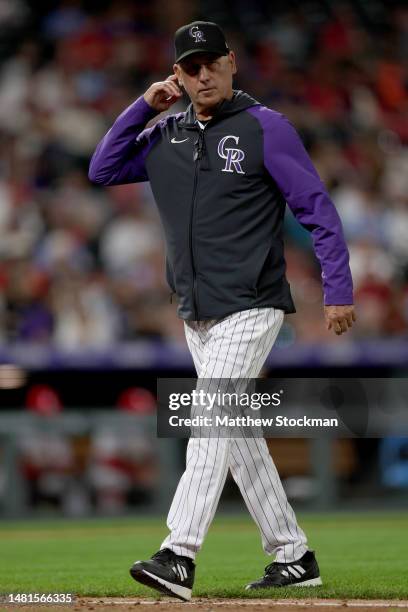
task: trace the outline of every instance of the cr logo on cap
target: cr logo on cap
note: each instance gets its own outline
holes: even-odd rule
[[[204,38],[204,34],[199,28],[197,25],[190,27],[189,32],[190,36],[195,39],[195,43],[204,42],[206,42],[206,39]]]

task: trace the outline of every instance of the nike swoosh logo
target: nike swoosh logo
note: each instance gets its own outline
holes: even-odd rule
[[[177,140],[173,137],[171,140],[171,143],[175,144],[182,143],[190,139],[188,138],[181,140]]]

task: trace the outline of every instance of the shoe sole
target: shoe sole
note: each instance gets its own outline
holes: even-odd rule
[[[190,601],[191,597],[192,589],[174,584],[141,568],[130,568],[130,575],[137,581],[144,585],[154,589],[166,595],[172,596],[184,601]]]
[[[317,578],[310,579],[299,583],[295,583],[291,585],[287,585],[290,586],[299,587],[318,586],[322,586],[322,582],[321,577],[317,577]]]
[[[277,588],[300,587],[307,587],[322,586],[322,581],[320,575],[319,577],[303,581],[304,582],[299,582],[286,585],[277,585],[273,586],[273,585],[265,587],[251,587],[251,585],[247,585],[244,590],[259,590],[271,588]]]

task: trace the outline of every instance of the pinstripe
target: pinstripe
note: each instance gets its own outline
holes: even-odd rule
[[[193,359],[196,369],[201,360],[200,355],[200,347],[195,340],[194,334],[193,334],[191,329],[185,321],[184,325],[185,333],[188,347],[193,357]]]
[[[210,448],[210,439],[206,439],[206,453],[201,473],[200,478],[198,482],[196,494],[194,502],[193,510],[191,514],[189,527],[187,533],[187,541],[189,541],[190,533],[191,528],[193,521],[196,517],[194,516],[197,504],[199,494],[203,476],[205,470],[207,466],[208,453]],[[201,519],[205,506],[206,498],[202,505],[203,507],[200,518]],[[198,531],[199,528],[199,521],[195,521],[195,525]],[[213,462],[212,474],[215,466],[215,459]],[[219,440],[217,438],[217,443],[216,456],[218,449],[218,444]],[[211,481],[209,478],[208,487]]]
[[[306,549],[306,539],[302,530],[298,528],[293,510],[288,502],[277,471],[264,440],[255,438],[221,439],[219,431],[216,438],[201,439],[202,429],[198,428],[198,437],[190,439],[187,449],[186,468],[177,488],[167,522],[170,533],[161,545],[174,549],[176,553],[193,557],[200,548],[216,509],[229,468],[261,533],[264,549],[269,554],[275,552],[287,561],[295,560],[295,550]],[[278,334],[283,318],[283,313],[272,308],[255,308],[248,311],[241,311],[218,320],[185,322],[186,340],[194,361],[198,376],[197,387],[206,391],[220,379],[227,385],[236,380],[235,390],[246,383],[245,379],[255,378],[259,373]],[[206,407],[201,406],[201,415]]]
[[[192,346],[196,355],[199,356],[200,354],[200,349],[201,351],[199,344],[195,342],[194,336],[191,332],[191,330],[189,330],[189,342]]]
[[[259,453],[261,457],[269,481],[280,508],[282,516],[285,520],[288,533],[290,537],[296,539],[295,535],[294,537],[289,528],[289,524],[287,516],[282,507],[280,501],[283,496],[280,490],[278,495],[275,488],[274,480],[280,484],[280,481],[271,478],[271,476],[265,463],[264,457],[264,453],[259,449],[259,444],[257,439],[254,439],[255,443],[257,447],[260,451]],[[293,543],[293,554],[295,549]]]
[[[275,498],[278,502],[281,511],[281,515],[285,521],[288,534],[292,538],[294,537],[289,526],[289,522],[287,516],[282,507],[280,501],[283,497],[285,499],[287,510],[289,507],[286,496],[283,491],[280,491],[278,496],[274,484],[274,479],[280,489],[282,486],[278,478],[272,479],[265,460],[272,465],[275,471],[275,475],[277,476],[276,469],[268,451],[268,456],[267,460],[259,447],[259,443],[257,438],[253,438],[258,449],[269,481],[275,496]],[[274,514],[277,521],[278,520],[271,504],[270,498],[267,494],[261,478],[259,479],[265,491],[265,496]],[[262,350],[257,365],[260,368],[263,364],[262,358],[264,350]],[[297,536],[299,538],[299,532],[296,521],[295,521]],[[277,335],[274,327],[272,327],[271,333]],[[294,544],[293,542],[293,559],[295,553]],[[274,324],[276,317],[276,311],[274,311]],[[252,459],[252,454],[248,449],[248,453]],[[264,336],[263,349],[265,345],[265,338]],[[248,447],[248,443],[245,437],[245,442]],[[257,470],[255,462],[254,465]],[[293,515],[293,510],[291,509],[292,513]],[[244,359],[246,358],[246,353]]]
[[[266,489],[262,478],[260,474],[256,463],[252,453],[249,447],[248,442],[246,438],[242,438],[239,442],[242,440],[242,445],[245,444],[247,448],[248,453],[243,454],[241,450],[240,445],[237,440],[234,440],[235,444],[241,455],[243,460],[243,464],[247,469],[250,481],[251,481],[252,487],[258,499],[259,499],[255,482],[250,473],[249,468],[246,461],[250,458],[255,472],[257,476],[256,480],[260,485],[263,490],[264,494],[264,500],[266,500],[270,507],[275,519],[275,523],[279,531],[281,530],[279,523],[279,518],[276,513]],[[264,513],[264,504],[260,503],[260,507]],[[280,538],[276,538],[275,531],[271,529],[275,536],[276,542]]]
[[[287,511],[290,508],[293,517],[293,511],[288,504],[286,496],[284,493],[283,489],[277,494],[274,484],[265,462],[266,461],[273,467],[276,474],[276,481],[278,488],[282,487],[276,471],[276,469],[268,451],[267,459],[259,447],[259,443],[257,438],[253,438],[258,449],[267,475],[276,499],[277,500],[281,511],[281,515],[284,519],[286,523],[286,528],[290,538],[293,543],[293,536],[289,527],[289,523],[286,515],[280,503],[280,499],[285,499]],[[261,483],[265,492],[265,496],[270,506],[279,525],[278,519],[270,501],[270,496],[268,496],[262,481],[258,473],[259,478],[258,479]],[[257,364],[259,368],[263,366],[262,355],[261,355]],[[300,540],[300,534],[295,520],[297,536]],[[253,456],[248,447],[248,457],[249,455],[253,461]],[[294,543],[292,544],[293,550],[293,559],[295,552]],[[273,327],[272,331],[276,336],[277,334]],[[238,447],[238,440],[233,441]],[[274,324],[276,317],[276,312],[274,312]],[[263,348],[265,347],[265,339],[263,343]],[[248,446],[246,438],[244,443]],[[254,463],[255,468],[258,472],[255,462]],[[264,353],[263,349],[260,353]],[[285,555],[285,548],[284,553]]]
[[[251,457],[256,471],[258,476],[258,481],[261,485],[264,491],[266,499],[274,515],[277,524],[279,529],[281,530],[281,527],[279,525],[279,517],[276,513],[271,501],[271,496],[267,491],[263,479],[260,474],[256,463],[250,450],[246,439],[244,439],[246,444],[248,448],[248,453]],[[275,488],[273,483],[269,476],[268,472],[263,459],[263,453],[260,451],[259,454],[260,455],[272,489],[275,499],[276,499],[281,510],[281,517],[285,518],[283,511],[280,504],[279,498],[276,494]],[[286,520],[286,525],[289,538],[291,538],[291,535]],[[257,443],[257,439],[253,437],[253,440],[259,451],[260,450]],[[285,563],[286,561],[286,554],[285,556]],[[285,539],[287,540],[287,536]]]
[[[213,499],[207,519],[202,527],[201,534],[202,541],[203,540],[213,517],[220,498],[225,481],[228,473],[229,453],[224,453],[224,460],[222,470],[220,470],[220,474],[219,479],[216,486],[216,493]],[[195,544],[197,547],[197,539]],[[227,443],[230,441],[226,441]]]
[[[255,488],[253,486],[251,491],[253,491],[260,508],[271,531],[273,535],[276,542],[278,542],[278,538],[273,528],[268,519],[268,517],[264,510],[262,503],[262,500],[260,500]],[[253,485],[253,481],[250,474],[249,468],[242,454],[241,450],[237,444],[235,446],[241,458],[240,461],[236,461],[238,465],[243,467],[246,471],[251,482]],[[248,489],[244,485],[243,477],[241,478],[242,486],[239,490],[244,491],[248,497]],[[259,528],[260,528],[261,523],[256,512],[254,512],[254,517],[257,523]],[[251,501],[251,508],[253,505]]]
[[[183,489],[183,497],[184,495],[183,504],[179,516],[179,520],[174,530],[175,532],[179,529],[181,521],[184,516],[184,512],[188,497],[190,494],[190,489],[193,479],[191,476],[187,492]],[[209,440],[206,440],[207,444],[207,448],[206,457],[203,464],[200,477],[199,484],[198,484],[194,502],[194,510],[196,508],[199,490],[203,474],[206,468],[206,461],[208,456]],[[202,366],[199,371],[200,378],[206,379],[205,367]],[[197,333],[204,351],[205,349],[205,341],[198,330]],[[190,530],[194,515],[194,511],[191,516],[189,528],[186,539],[188,542],[190,534]],[[216,365],[221,347],[221,343],[219,343],[217,357],[214,361],[214,365],[213,372]],[[198,452],[196,461],[192,473],[196,479],[196,470],[198,459]],[[204,509],[204,504],[201,513],[202,516]],[[210,354],[205,362],[209,361]],[[197,328],[199,331],[199,324],[197,324]],[[200,438],[198,438],[198,439],[200,443]],[[213,462],[214,467],[215,462]],[[214,468],[212,472],[213,474]],[[201,434],[201,427],[200,432]]]
[[[302,530],[300,530],[296,519],[295,514],[287,499],[286,494],[284,495],[285,499],[287,516],[290,516],[292,524],[295,526],[296,532],[296,537],[297,541],[306,541],[305,535]],[[271,468],[274,472],[275,476],[275,480],[278,484],[278,486],[282,487],[278,472],[273,460],[272,460],[271,464]],[[293,557],[295,558],[295,551],[293,552]],[[302,555],[296,555],[298,558]],[[269,453],[268,451],[269,456],[272,458]]]
[[[185,489],[185,482],[189,471],[186,465],[186,469],[182,492],[180,493],[179,506],[182,499],[183,503],[181,509],[176,511],[179,513],[177,525],[174,526],[172,530],[177,533],[183,518],[186,523],[189,516],[185,516],[185,511],[188,506],[188,499],[190,495],[191,486],[196,477],[196,471],[201,448],[201,442],[207,442],[206,458],[208,454],[209,440],[199,438],[195,438],[198,442],[196,460],[189,479],[187,492]],[[197,349],[202,353],[205,348],[205,338],[201,332],[199,322],[197,322],[195,330],[196,330],[197,336],[202,347],[200,350],[196,344]],[[200,480],[198,485],[194,503],[194,510],[196,507],[199,489],[204,471],[206,467],[206,461],[205,459],[201,472]],[[194,511],[191,516],[189,529],[186,540],[188,541],[191,526],[193,519]],[[202,361],[198,356],[197,361],[201,363],[200,371],[202,371]],[[205,379],[205,375],[201,377]],[[202,411],[205,409],[202,406]],[[190,331],[192,329],[187,327]],[[190,440],[191,443],[194,438]],[[176,492],[176,498],[177,496],[177,490]],[[180,554],[184,554],[181,551]]]
[[[229,345],[227,350],[226,352],[228,356],[229,352],[231,346],[232,338],[234,337],[237,324],[238,323],[238,319],[236,318],[234,325],[234,328],[231,334],[230,335]],[[223,367],[221,373],[220,378],[222,378],[224,373],[224,369],[226,364],[226,360],[224,360],[223,365]]]
[[[187,477],[186,471],[182,477],[179,482],[178,488],[169,512],[168,521],[167,519],[168,524],[171,524],[176,516],[177,516],[181,501],[184,499],[185,485]],[[186,465],[191,464],[193,457],[193,453],[197,454],[198,459],[198,450],[197,445],[195,446],[193,445],[194,439],[190,439],[187,447],[186,460]],[[178,503],[177,507],[174,511],[172,510],[174,502],[178,500]],[[190,451],[190,457],[188,456]],[[179,488],[181,489],[179,492]]]
[[[272,314],[272,310],[268,312],[267,317],[267,321],[266,325],[269,331],[267,335],[264,335],[264,340],[262,348],[260,352],[258,367],[258,372],[254,375],[256,376],[260,371],[265,362],[266,358],[269,353],[274,342],[270,340],[272,336],[273,340],[277,336],[279,329],[275,329],[277,314],[276,310],[273,308],[273,314],[274,320],[271,326],[269,319]]]
[[[230,329],[230,337],[228,349],[225,352],[225,357],[223,361],[221,373],[219,377],[219,378],[223,378],[224,376],[224,369],[227,364],[227,357],[230,353],[231,344],[234,337],[236,328],[238,323],[241,319],[242,317],[242,313],[240,312],[235,318],[234,330],[232,332]],[[226,326],[228,330],[228,321],[226,321]],[[225,378],[229,377],[226,374]]]
[[[190,478],[188,485],[188,489],[184,494],[183,506],[179,514],[179,520],[177,524],[174,528],[175,531],[177,531],[180,525],[183,515],[185,506],[188,499],[189,494],[193,478]],[[195,463],[193,469],[189,470],[194,474],[199,458],[200,451],[201,445],[201,440],[202,439],[198,438],[198,449]],[[189,466],[186,466],[186,471],[187,471]],[[191,465],[191,462],[189,462],[189,465]]]
[[[244,436],[242,439],[246,445],[248,450],[247,458],[251,459],[256,472],[258,477],[257,480],[261,484],[265,494],[265,498],[268,502],[273,513],[277,524],[279,527],[279,520],[277,516],[273,507],[261,478],[255,461],[249,448],[248,443]],[[250,471],[237,441],[233,440],[242,458],[242,464],[246,467],[251,484],[254,491],[259,501],[259,499],[253,479],[252,479]],[[258,320],[259,313],[258,311],[255,322],[251,330],[251,337],[249,341],[246,346],[245,352],[243,356],[242,363],[244,365],[247,357],[248,349],[251,343],[253,336],[254,329],[256,328]],[[240,377],[242,376],[242,370],[243,366],[241,366]],[[260,502],[260,507],[263,512],[263,507]],[[277,539],[273,529],[271,529],[275,536],[275,539]]]
[[[230,466],[231,472],[235,481],[238,485],[242,495],[251,514],[257,524],[261,534],[263,542],[268,542],[268,536],[263,529],[262,523],[258,522],[257,515],[254,509],[250,498],[244,485],[242,477],[239,482],[240,472],[238,469],[235,473],[236,479],[234,475],[234,471],[237,465],[239,467],[240,463],[235,459],[234,454],[231,447],[230,457],[231,459]]]
[[[207,500],[208,492],[211,482],[212,475],[213,475],[218,453],[219,437],[217,439],[217,446],[215,452],[215,457],[212,463],[211,475],[208,481],[201,512],[196,524],[197,533],[195,542],[197,543],[198,537],[199,532],[202,519]],[[191,516],[190,524],[187,537],[187,540],[189,540],[191,526],[192,524],[194,511]],[[204,471],[204,468],[200,478],[200,482],[198,487],[198,491],[199,491]],[[205,463],[207,462],[208,452],[210,445],[208,443],[207,449],[207,453]],[[197,495],[196,497],[195,503],[194,510],[197,502]]]
[[[256,326],[259,314],[259,310],[256,314],[256,317],[255,322],[251,327],[251,335],[250,339],[248,343],[246,343],[245,352],[242,358],[241,370],[240,371],[239,378],[243,378],[243,369],[245,365],[246,358],[248,351],[248,349],[251,343],[253,337],[254,329]],[[248,319],[246,322],[247,323]],[[245,378],[247,377],[246,375]]]
[[[249,319],[245,318],[244,325],[244,329],[242,330],[240,339],[239,344],[236,351],[235,352],[234,362],[232,368],[231,376],[232,378],[232,374],[236,361],[237,358],[240,353],[240,350],[243,336],[246,330],[246,328],[248,320]],[[241,371],[238,377],[237,375],[237,379],[241,377]],[[242,316],[242,311],[240,314],[241,318]]]
[[[187,535],[187,541],[189,541],[191,526],[193,522],[194,514],[196,508],[201,486],[203,475],[207,468],[208,450],[213,443],[213,440],[208,439],[207,442],[207,450],[199,481],[195,498],[193,511],[191,516],[190,523]],[[208,492],[211,482],[211,478],[214,473],[214,471],[217,461],[219,442],[219,434],[216,441],[217,445],[215,451],[215,456],[212,461],[212,465],[211,476],[208,483],[204,500],[202,500],[202,508],[199,519],[196,523],[197,530],[196,543],[199,535],[199,528],[206,504],[207,500]],[[205,371],[201,371],[199,376],[205,380],[209,378],[209,386],[214,377],[214,373],[218,365],[218,362],[222,346],[222,342],[218,338],[218,348],[216,357],[215,357],[211,375],[208,377]],[[207,326],[207,333],[212,326],[209,323]],[[220,323],[220,330],[222,327],[222,323]],[[223,441],[223,446],[225,445],[225,441]],[[211,362],[209,358],[208,362]]]
[[[240,446],[241,442],[246,444],[248,450],[248,454],[251,458],[256,471],[257,471],[256,464],[249,449],[248,443],[244,435],[243,438],[239,440],[239,444],[237,440],[232,440],[232,444],[235,444],[241,455],[244,460]],[[247,345],[245,353],[243,357],[243,363],[245,363],[247,355],[248,349],[251,343],[253,335],[253,330],[257,328],[258,314],[252,330],[250,342]],[[253,370],[255,370],[255,376],[259,371],[260,367],[262,367],[261,359],[259,358],[253,366]],[[252,488],[255,492],[255,485],[250,473],[248,466],[246,465],[247,470],[249,478],[251,482]],[[268,498],[268,502],[275,517],[276,522],[280,525],[278,519],[274,511],[274,509],[269,499]],[[262,339],[258,341],[258,344],[253,352],[256,354],[258,348]],[[265,344],[265,335],[263,341],[263,347]],[[258,475],[258,481],[261,482],[259,474]],[[257,517],[257,513],[254,509],[255,517]],[[259,520],[256,521],[260,524],[262,522]],[[264,488],[265,496],[267,498],[266,492]],[[250,371],[249,375],[253,374]]]
[[[260,351],[256,370],[253,374],[254,376],[258,376],[272,347],[279,332],[281,325],[276,326],[278,316],[276,311],[277,310],[273,309],[273,322],[271,326],[269,323],[269,318],[272,312],[268,312],[267,317],[267,323],[268,333],[264,336],[264,340],[262,348]]]
[[[272,332],[275,325],[276,319],[276,311],[277,310],[273,309],[273,313],[274,317],[273,325],[271,327],[270,321],[270,317],[272,313],[272,310],[268,310],[267,315],[266,327]],[[262,362],[262,358],[263,355],[265,350],[265,346],[271,346],[268,341],[268,345],[267,343],[267,336],[269,339],[269,334],[267,335],[265,334],[262,348],[260,352],[260,356],[259,361]],[[259,366],[259,371],[261,370],[263,363],[261,363],[260,368]]]
[[[182,509],[184,511],[186,481],[188,475],[186,470],[181,478],[175,494],[173,502],[170,508],[167,522],[169,529],[177,530],[182,517],[182,510],[179,514],[181,502],[183,501]],[[184,326],[187,343],[193,358],[193,359],[197,372],[201,365],[201,352],[200,343],[202,343],[198,330],[196,334],[198,340],[198,344],[195,340],[195,336],[188,322],[184,322]],[[195,439],[191,438],[188,443],[186,457],[186,466],[192,462],[194,455],[197,462],[198,460],[199,446],[193,443]],[[178,516],[179,520],[176,525],[172,526],[173,520]],[[177,507],[175,507],[175,503],[178,499]]]
[[[220,341],[216,344],[218,344],[218,349],[216,357],[215,357],[213,366],[211,374],[209,377],[211,381],[214,377],[214,372],[218,365],[218,361],[222,345],[222,342]]]

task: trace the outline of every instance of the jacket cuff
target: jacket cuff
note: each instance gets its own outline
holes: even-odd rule
[[[332,295],[324,295],[324,305],[327,306],[332,305],[336,306],[347,305],[354,305],[354,299],[352,294],[347,295],[347,294],[336,295],[330,294]]]

